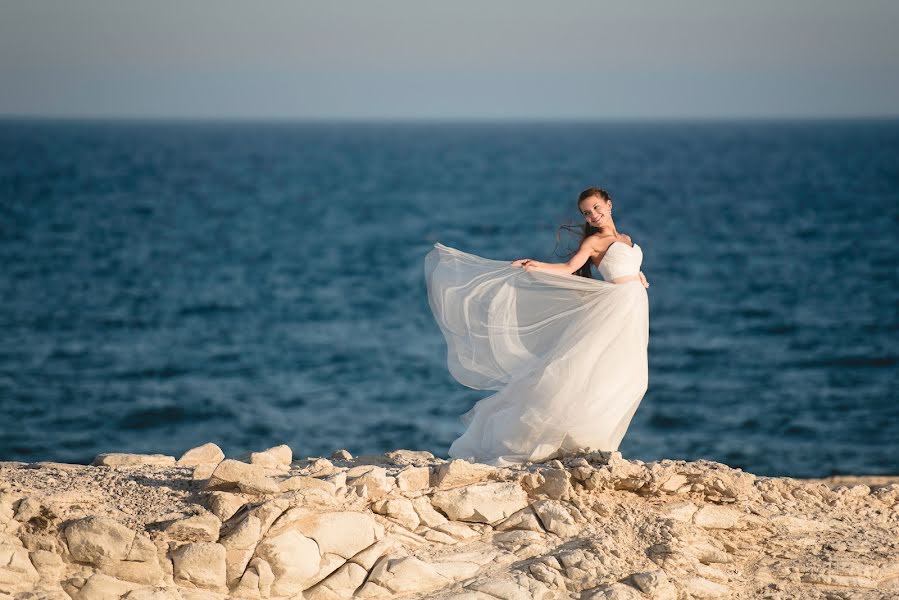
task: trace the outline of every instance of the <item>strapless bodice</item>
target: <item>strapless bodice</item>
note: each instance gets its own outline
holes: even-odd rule
[[[607,249],[597,268],[604,281],[610,281],[619,277],[639,274],[643,258],[643,251],[636,242],[632,247],[624,242],[615,240]]]

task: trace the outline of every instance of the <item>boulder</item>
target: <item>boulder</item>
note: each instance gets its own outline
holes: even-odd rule
[[[89,516],[69,523],[63,531],[70,553],[75,560],[92,564],[100,564],[103,559],[116,560],[122,560],[126,559],[131,548],[135,535],[134,531],[112,519],[100,516]]]
[[[216,515],[210,513],[206,513],[175,521],[167,526],[165,529],[166,534],[173,539],[183,541],[195,541],[214,542],[218,541],[220,528],[222,523]]]
[[[435,492],[431,497],[432,505],[440,510],[451,520],[455,520],[495,524],[528,505],[528,495],[516,482],[496,482],[468,486]]]
[[[191,449],[186,452],[177,460],[176,464],[180,466],[193,466],[203,464],[218,463],[225,459],[225,455],[219,446],[213,443],[207,443]]]
[[[303,589],[309,585],[318,573],[320,568],[321,554],[315,541],[293,529],[289,529],[265,538],[256,549],[256,555],[270,565],[274,578],[272,589],[272,594],[287,596],[301,593]]]
[[[197,542],[181,545],[172,552],[172,558],[174,570],[173,576],[177,584],[189,583],[198,587],[215,591],[225,591],[226,573],[226,548],[220,544],[208,542]]]

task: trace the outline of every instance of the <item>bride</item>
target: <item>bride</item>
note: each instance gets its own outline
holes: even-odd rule
[[[467,429],[449,448],[449,456],[497,466],[548,460],[564,452],[587,448],[616,451],[648,386],[648,282],[640,270],[644,252],[628,235],[618,231],[612,217],[612,198],[604,189],[592,187],[581,192],[577,205],[585,221],[580,247],[566,263],[547,263],[529,259],[505,261],[484,258],[437,243],[424,259],[429,304],[448,345],[448,367],[455,380],[472,389],[497,390],[460,416]],[[592,279],[590,264],[595,265],[603,280]]]

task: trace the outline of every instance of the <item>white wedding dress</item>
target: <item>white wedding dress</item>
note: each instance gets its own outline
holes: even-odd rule
[[[498,391],[482,399],[460,417],[468,429],[449,446],[449,456],[497,466],[548,460],[562,450],[587,449],[616,451],[648,386],[648,293],[639,280],[612,283],[613,279],[639,273],[643,257],[640,245],[616,241],[607,250],[598,267],[602,280],[540,268],[528,271],[510,261],[487,259],[437,243],[424,259],[429,304],[448,345],[448,368],[455,379],[469,388]]]

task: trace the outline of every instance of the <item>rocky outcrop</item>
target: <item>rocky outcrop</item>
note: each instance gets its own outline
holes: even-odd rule
[[[436,458],[428,452],[398,450],[378,456],[354,456],[342,449],[330,456],[295,459],[286,445],[228,459],[214,443],[186,451],[178,460],[166,455],[102,454],[91,465],[0,463],[0,599],[258,599],[429,598],[449,600],[544,599],[829,598],[899,597],[899,483],[884,477],[871,485],[757,476],[710,461],[627,461],[618,454],[583,450],[543,463],[504,468]]]

